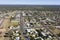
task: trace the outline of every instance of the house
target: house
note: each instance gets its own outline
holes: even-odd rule
[[[35,40],[42,39],[40,40],[45,40],[41,37],[37,37],[36,39],[35,37]]]
[[[60,26],[54,26],[59,29],[60,29]]]
[[[36,23],[36,19],[32,19],[31,21],[30,19],[30,23]]]
[[[26,24],[28,28],[30,25],[31,24],[27,22]]]
[[[42,32],[40,33],[44,36],[46,36],[46,33]]]
[[[20,40],[20,37],[16,37],[16,40]]]
[[[38,32],[34,29],[27,29],[27,34],[28,32],[30,36],[31,33],[31,36],[35,37],[37,35],[38,37]]]

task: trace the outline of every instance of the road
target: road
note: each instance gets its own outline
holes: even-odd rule
[[[23,33],[25,30],[23,25],[24,21],[23,23],[23,16],[21,11],[20,16],[20,30],[22,35],[24,39],[25,40],[31,40],[29,38],[25,38],[25,37]]]
[[[0,25],[1,26],[4,21],[5,18],[3,18],[2,20],[1,18]]]
[[[43,27],[45,28],[51,33],[56,36],[57,40],[60,40],[57,35],[53,32],[52,31],[48,26],[49,25],[44,25]]]

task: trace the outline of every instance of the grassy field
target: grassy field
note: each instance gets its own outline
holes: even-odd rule
[[[8,19],[4,19],[4,20],[1,26],[0,27],[3,27],[0,29],[0,33],[2,30],[2,34],[0,36],[2,35],[2,37],[0,37],[0,40],[4,40],[4,36],[3,38],[4,32],[5,32],[9,29],[8,28],[10,20]]]

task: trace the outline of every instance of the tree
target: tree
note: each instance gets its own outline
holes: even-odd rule
[[[60,33],[58,34],[57,34],[60,38]]]
[[[34,37],[31,36],[30,40],[34,40]]]

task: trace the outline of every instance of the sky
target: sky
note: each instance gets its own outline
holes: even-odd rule
[[[20,5],[18,4],[23,5],[60,5],[60,0],[0,0],[0,5],[3,4],[10,4],[14,5],[12,4],[17,5],[15,4]]]

